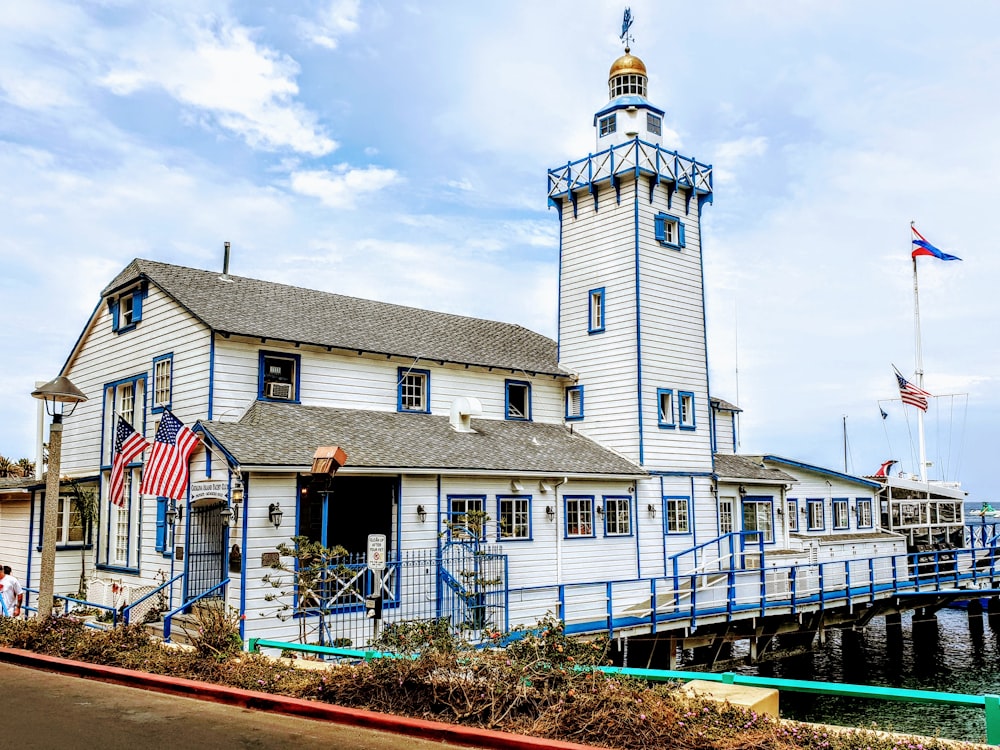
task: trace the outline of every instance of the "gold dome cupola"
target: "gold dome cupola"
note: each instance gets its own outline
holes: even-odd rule
[[[615,60],[610,69],[608,82],[609,86],[609,100],[625,95],[636,95],[645,97],[647,89],[647,72],[646,67],[642,60],[630,53],[630,49],[626,46],[625,54]]]

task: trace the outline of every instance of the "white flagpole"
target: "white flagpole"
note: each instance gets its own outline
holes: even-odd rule
[[[914,297],[915,337],[916,384],[919,388],[924,389],[924,379],[919,310],[919,301],[917,263],[916,257],[912,256]],[[918,409],[918,426],[920,477],[922,482],[927,483],[927,468],[924,423],[924,410]],[[913,242],[913,230],[914,222],[911,221],[910,249],[912,254]]]

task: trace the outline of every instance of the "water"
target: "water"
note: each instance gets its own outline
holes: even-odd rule
[[[874,618],[863,632],[827,631],[827,642],[813,653],[770,664],[748,667],[741,671],[762,676],[896,687],[971,694],[1000,693],[1000,620],[984,616],[982,632],[971,631],[965,610],[945,609],[938,611],[938,631],[919,631],[914,638],[910,614],[903,614],[902,638],[887,640],[884,617]],[[818,696],[782,691],[780,697],[781,716],[785,718],[855,727],[871,727],[874,723],[881,729],[971,741],[985,741],[984,709],[940,705]]]

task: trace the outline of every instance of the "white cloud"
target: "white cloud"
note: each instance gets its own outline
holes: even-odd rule
[[[298,64],[288,56],[256,43],[248,29],[232,21],[199,17],[176,21],[160,16],[128,37],[117,39],[121,46],[116,56],[107,63],[108,70],[99,82],[117,95],[124,96],[149,88],[160,88],[182,104],[210,116],[217,125],[238,135],[253,147],[268,150],[287,149],[314,156],[324,155],[334,150],[338,144],[323,133],[315,115],[295,100],[299,90],[295,79],[300,71]]]
[[[290,176],[291,187],[297,193],[317,198],[325,205],[335,208],[352,208],[359,197],[379,191],[401,180],[396,170],[371,166],[364,168],[352,168],[346,165],[340,165],[333,171],[319,170],[294,171]]]
[[[357,32],[359,27],[358,18],[360,10],[360,0],[331,0],[324,9],[317,14],[314,20],[299,19],[298,27],[300,35],[307,41],[315,45],[332,50],[337,48],[340,37]]]

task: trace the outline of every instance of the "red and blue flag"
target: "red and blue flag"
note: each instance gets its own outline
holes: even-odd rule
[[[913,259],[919,256],[931,256],[945,261],[962,260],[957,256],[945,253],[930,243],[911,225],[911,230],[913,234],[912,243],[914,247],[912,254]]]

